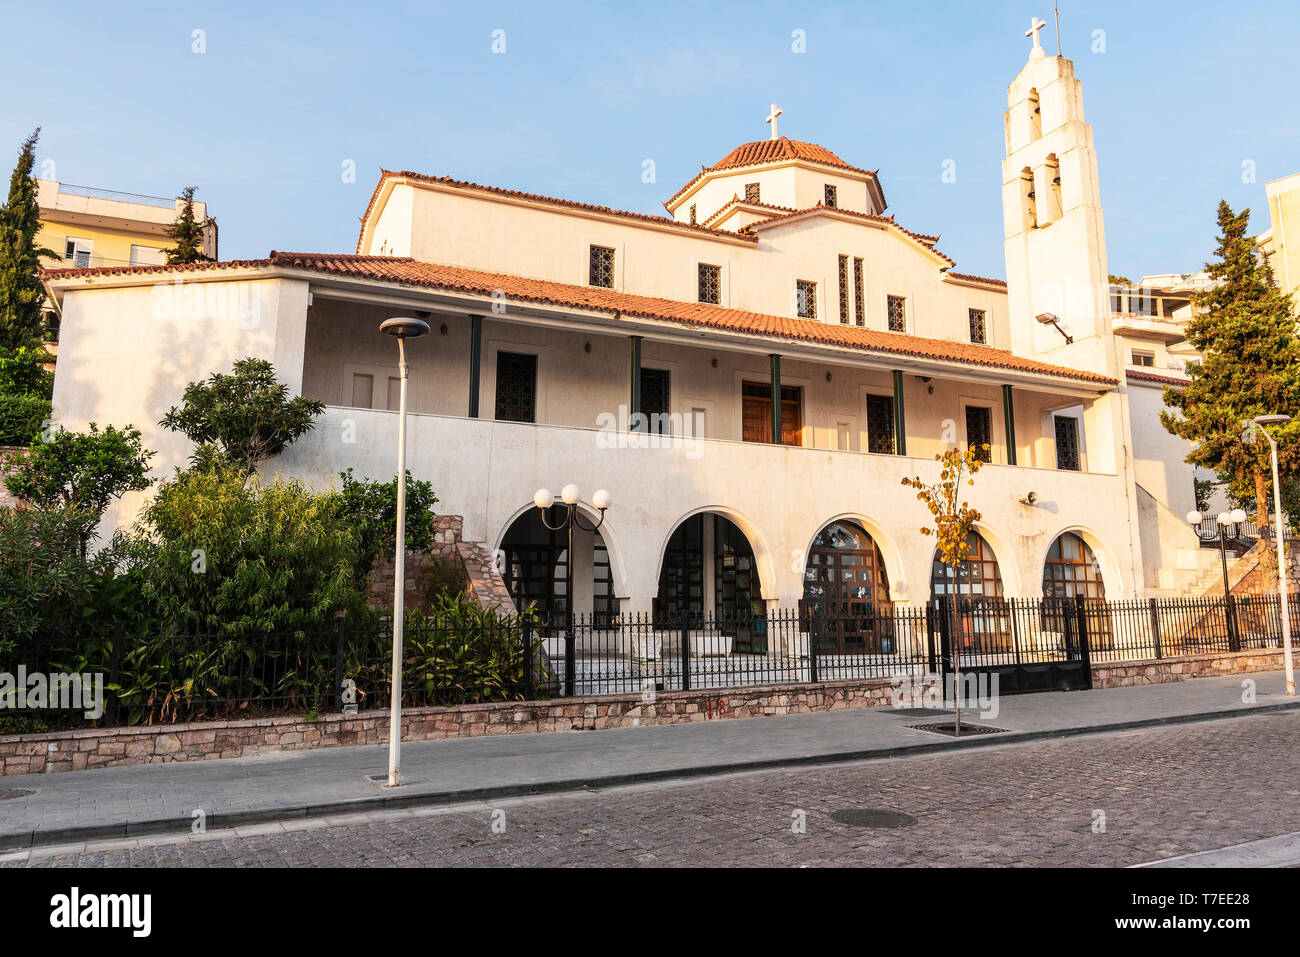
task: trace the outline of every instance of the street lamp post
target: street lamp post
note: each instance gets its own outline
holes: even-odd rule
[[[396,339],[399,347],[399,427],[396,496],[396,538],[394,568],[393,646],[390,705],[389,766],[386,787],[396,787],[399,783],[401,728],[402,648],[404,632],[404,572],[406,509],[406,426],[408,367],[405,354],[405,340],[419,337],[429,332],[429,325],[420,318],[394,317],[381,322],[380,331]]]
[[[1295,696],[1295,681],[1290,628],[1286,573],[1285,549],[1278,463],[1277,444],[1265,426],[1282,425],[1290,421],[1291,416],[1283,414],[1256,416],[1251,421],[1266,438],[1270,446],[1275,519],[1274,529],[1277,559],[1278,587],[1284,646],[1284,659],[1286,692],[1287,696]]]
[[[1229,649],[1233,651],[1240,650],[1240,641],[1235,611],[1232,602],[1226,558],[1227,525],[1233,525],[1233,539],[1237,536],[1238,527],[1247,519],[1245,511],[1239,508],[1230,512],[1220,513],[1217,517],[1218,537],[1225,594],[1225,621],[1228,632]],[[1198,526],[1202,520],[1201,512],[1194,510],[1187,514],[1188,523]]]
[[[603,523],[606,511],[612,503],[612,498],[608,490],[600,489],[594,493],[590,506],[599,512],[600,517],[594,524],[588,525],[580,517],[579,506],[583,504],[578,486],[571,483],[562,487],[561,496],[563,505],[562,520],[553,526],[547,519],[547,512],[555,503],[554,497],[548,489],[542,488],[537,490],[534,496],[534,503],[539,510],[542,523],[550,531],[567,530],[565,676],[565,695],[571,697],[575,694],[574,585],[574,526],[589,532],[595,532]]]

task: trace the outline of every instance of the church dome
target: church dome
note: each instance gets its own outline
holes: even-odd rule
[[[708,169],[715,170],[796,159],[841,167],[848,170],[857,170],[831,151],[819,145],[781,137],[745,143],[737,147]]]

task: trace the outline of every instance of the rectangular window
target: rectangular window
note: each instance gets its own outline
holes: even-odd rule
[[[75,268],[89,268],[93,249],[93,240],[79,239],[72,237],[66,238],[64,259],[70,261]]]
[[[1155,363],[1154,353],[1146,352],[1142,352],[1134,350],[1132,353],[1132,365],[1144,367],[1154,367]]]
[[[495,418],[503,421],[535,422],[537,355],[499,352],[497,357]]]
[[[868,452],[884,454],[894,454],[896,450],[895,435],[895,421],[893,397],[884,395],[867,395],[867,406]]]
[[[697,204],[692,204],[689,209],[690,223],[692,226],[697,224]]]
[[[1080,471],[1080,457],[1078,427],[1078,420],[1071,416],[1054,416],[1057,468],[1063,470]]]
[[[760,183],[750,183],[745,185],[745,201],[748,203],[760,203]]]
[[[906,301],[904,297],[896,296],[887,296],[888,327],[890,331],[901,332],[906,332]]]
[[[968,309],[969,318],[970,342],[978,344],[987,344],[986,313],[985,309]]]
[[[132,244],[130,248],[130,265],[165,265],[165,250],[157,248]]]
[[[748,442],[770,443],[772,414],[770,384],[745,382],[742,387],[742,439]],[[783,445],[802,446],[802,390],[797,387],[781,387],[781,440]]]
[[[833,208],[837,206],[837,186],[830,184],[825,184],[824,189],[824,206]]]
[[[854,274],[855,320],[856,325],[865,327],[865,305],[863,271],[863,258],[855,257],[853,263]]]
[[[614,287],[614,264],[615,250],[611,248],[592,245],[590,249],[589,278],[589,285],[610,288]]]
[[[698,299],[700,303],[720,304],[720,266],[701,263],[698,266]]]
[[[641,410],[647,416],[648,432],[656,434],[670,434],[668,416],[670,410],[670,374],[668,370],[641,368]]]
[[[841,254],[838,258],[839,304],[839,311],[840,323],[849,324],[848,257]]]
[[[975,446],[975,457],[986,463],[992,461],[991,451],[992,441],[991,409],[987,407],[967,406],[965,410],[966,430],[966,440],[968,447]]]
[[[798,317],[815,319],[817,315],[816,304],[816,282],[803,280],[796,280],[796,309]]]

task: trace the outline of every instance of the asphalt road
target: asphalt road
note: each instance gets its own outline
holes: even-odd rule
[[[511,801],[292,821],[201,834],[41,849],[0,857],[2,866],[519,866],[952,866],[1128,866],[1229,848],[1195,862],[1290,866],[1300,863],[1300,840],[1277,838],[1300,830],[1300,714],[1288,713],[837,766],[761,772]]]

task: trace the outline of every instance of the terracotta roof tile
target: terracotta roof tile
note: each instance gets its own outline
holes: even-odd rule
[[[1149,373],[1131,370],[1126,370],[1126,376],[1129,380],[1152,382],[1176,387],[1188,385],[1191,380],[1187,378],[1180,378]]]
[[[952,271],[946,271],[945,275],[952,278],[1000,286],[1005,288],[1007,284],[1006,280],[969,274],[960,273]]]
[[[540,303],[690,325],[861,350],[865,352],[907,356],[1039,374],[1108,386],[1116,385],[1116,380],[1088,372],[1055,366],[986,346],[934,339],[640,295],[425,262],[405,258],[273,251],[268,260],[203,264],[204,270],[264,265],[301,269],[487,297],[499,292],[516,301]],[[42,271],[47,279],[84,276],[143,274],[185,270],[195,267],[127,266]]]
[[[674,200],[686,192],[708,173],[723,170],[797,159],[834,167],[874,178],[879,171],[861,169],[847,163],[831,151],[820,145],[781,137],[774,140],[770,139],[750,142],[737,147],[712,166],[704,168],[663,204],[669,208]]]
[[[684,223],[670,217],[640,213],[526,192],[456,180],[450,177],[439,177],[408,171],[381,170],[381,176],[365,213],[361,219],[362,229],[358,236],[357,251],[359,255],[364,235],[364,227],[372,212],[384,183],[390,178],[405,178],[416,182],[449,186],[465,190],[532,201],[566,208],[599,213],[720,238],[746,240],[752,238],[732,231],[713,229],[700,225]]]

